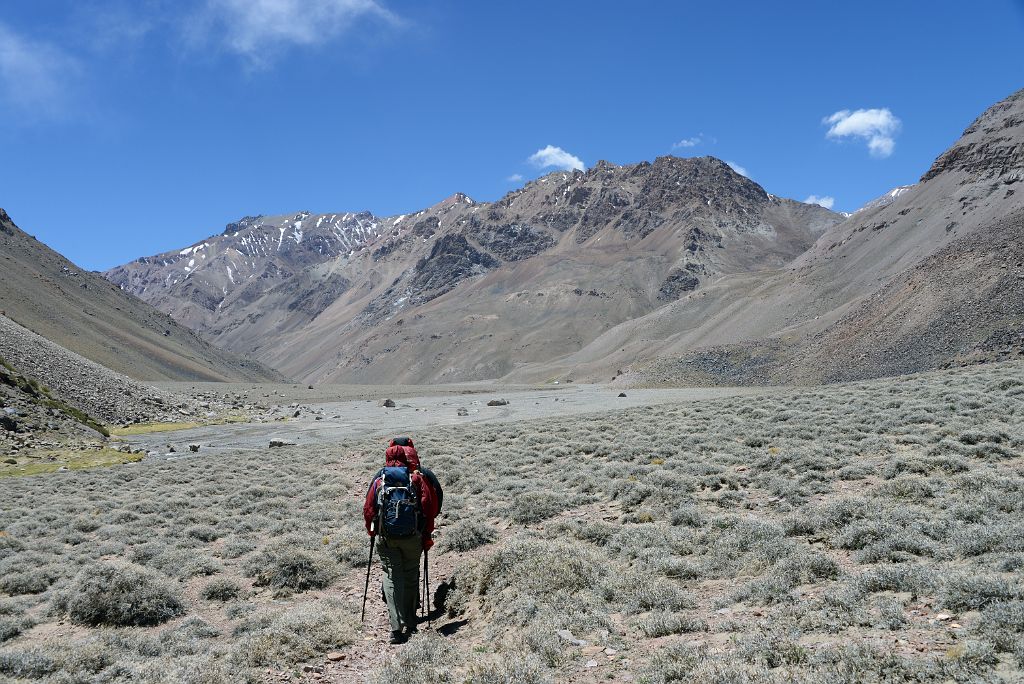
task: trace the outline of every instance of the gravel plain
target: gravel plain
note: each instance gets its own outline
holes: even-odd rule
[[[781,388],[723,388],[631,389],[622,398],[619,391],[599,385],[572,385],[504,388],[483,384],[453,386],[393,387],[328,385],[310,390],[308,386],[273,384],[220,385],[199,383],[169,383],[160,386],[181,393],[195,391],[208,396],[213,387],[248,404],[261,402],[267,410],[254,422],[211,425],[170,432],[155,432],[125,438],[131,446],[151,452],[149,458],[177,458],[194,456],[187,447],[198,444],[202,454],[242,450],[264,450],[273,440],[301,446],[331,444],[347,438],[366,436],[384,437],[438,427],[480,423],[500,423],[593,413],[609,410],[784,392]],[[391,409],[380,404],[390,398],[397,405]],[[504,406],[487,406],[493,400],[508,401]]]

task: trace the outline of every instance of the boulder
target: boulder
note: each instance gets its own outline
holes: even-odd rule
[[[502,399],[495,399],[488,401],[487,406],[504,406],[509,404],[508,400]]]
[[[386,399],[381,402],[380,406],[388,408],[392,408],[396,407],[396,403],[391,399]]]

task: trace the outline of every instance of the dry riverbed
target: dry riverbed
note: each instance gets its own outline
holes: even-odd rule
[[[534,388],[503,388],[485,385],[468,385],[452,387],[398,387],[326,386],[310,390],[306,385],[248,385],[225,385],[220,391],[248,405],[262,402],[266,410],[253,416],[258,422],[225,423],[122,436],[132,448],[148,451],[151,458],[177,458],[194,455],[189,445],[199,445],[201,453],[267,449],[270,441],[309,446],[335,443],[343,439],[362,436],[385,436],[439,427],[479,423],[502,423],[682,402],[691,402],[785,391],[778,388],[720,388],[634,389],[621,392],[597,385],[569,385]],[[217,385],[173,383],[166,386],[179,392],[196,391],[208,395]],[[395,402],[394,408],[381,405],[387,398]],[[508,402],[499,406],[488,406],[494,400]]]

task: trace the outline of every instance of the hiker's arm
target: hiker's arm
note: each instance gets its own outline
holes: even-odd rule
[[[438,502],[436,494],[428,479],[420,474],[417,474],[420,497],[420,505],[425,521],[423,533],[423,549],[429,549],[433,544],[431,534],[434,529],[434,520],[438,513]]]
[[[377,482],[375,479],[368,489],[363,508],[364,522],[368,535],[374,536],[375,532],[372,528],[372,524],[376,517],[376,492]]]

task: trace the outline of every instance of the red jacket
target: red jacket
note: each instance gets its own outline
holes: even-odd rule
[[[436,493],[427,478],[419,472],[420,463],[414,446],[400,446],[393,443],[385,451],[385,467],[405,466],[412,472],[411,479],[420,496],[420,509],[425,521],[423,532],[423,548],[428,549],[434,544],[431,535],[434,529],[434,520],[438,513],[438,502]],[[370,485],[365,498],[363,510],[365,526],[368,534],[373,537],[376,532],[371,530],[371,523],[375,520],[377,513],[376,499],[379,479],[375,479]]]

